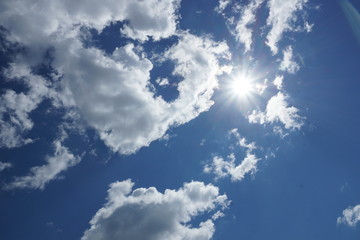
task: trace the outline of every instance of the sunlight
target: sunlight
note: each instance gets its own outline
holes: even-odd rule
[[[251,76],[244,74],[236,74],[231,81],[230,85],[231,91],[232,93],[238,97],[246,97],[250,95],[251,95],[254,90],[254,86],[253,81]]]

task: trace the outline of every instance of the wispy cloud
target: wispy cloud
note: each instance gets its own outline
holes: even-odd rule
[[[69,168],[79,163],[81,159],[80,157],[73,154],[67,148],[62,145],[62,139],[54,141],[53,146],[54,144],[55,151],[53,156],[47,156],[46,161],[47,163],[41,166],[37,166],[30,169],[30,173],[25,176],[17,177],[10,183],[5,185],[4,189],[8,190],[15,189],[21,189],[25,188],[32,189],[44,189],[49,182],[59,178],[60,174]]]
[[[287,71],[288,73],[295,74],[300,68],[300,66],[296,63],[294,59],[292,46],[288,46],[287,48],[283,50],[283,58],[280,64],[279,69],[282,71]]]
[[[268,3],[269,12],[269,16],[267,20],[267,25],[271,27],[271,28],[267,36],[267,44],[271,50],[274,55],[278,53],[278,43],[281,39],[284,32],[294,30],[293,24],[297,19],[296,13],[302,10],[304,6],[309,0],[269,0]]]
[[[11,163],[5,162],[0,162],[0,172],[8,168],[11,168],[13,165]]]
[[[253,30],[249,26],[256,21],[256,11],[260,6],[263,2],[263,0],[251,0],[251,1],[248,5],[243,8],[242,13],[240,19],[237,23],[235,29],[235,34],[237,41],[238,41],[244,44],[245,52],[249,51],[251,49],[252,41],[252,34]]]

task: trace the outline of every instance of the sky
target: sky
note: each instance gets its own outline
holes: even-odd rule
[[[311,240],[360,239],[360,160],[358,156],[360,124],[360,2],[355,0],[121,0],[114,1],[65,0],[1,0],[0,8],[0,239],[93,240],[231,240],[246,239]]]

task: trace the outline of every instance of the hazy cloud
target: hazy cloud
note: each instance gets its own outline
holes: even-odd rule
[[[7,162],[0,162],[0,172],[8,168],[11,168],[12,166],[12,164]]]

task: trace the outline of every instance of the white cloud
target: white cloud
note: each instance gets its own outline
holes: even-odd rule
[[[262,82],[264,83],[256,83],[255,86],[256,91],[257,89],[258,94],[262,95],[265,91],[267,88],[268,79],[266,79]]]
[[[263,124],[268,122],[270,123],[279,122],[283,123],[286,129],[300,129],[303,124],[303,117],[298,115],[298,109],[292,106],[290,107],[287,101],[288,96],[282,93],[283,92],[278,92],[278,94],[274,96],[269,100],[267,104],[266,111],[264,112],[254,110],[248,117],[250,123],[256,123]]]
[[[343,211],[343,215],[337,219],[337,223],[340,224],[346,224],[352,227],[355,227],[356,225],[360,220],[360,205],[355,205],[357,206],[347,208]]]
[[[281,75],[277,75],[274,80],[273,83],[276,87],[278,90],[282,90],[283,86],[283,81],[284,77]]]
[[[268,3],[269,12],[269,16],[267,20],[267,25],[272,26],[267,36],[267,41],[266,43],[270,48],[273,54],[277,54],[278,50],[278,43],[281,39],[284,32],[289,31],[295,30],[293,26],[297,19],[296,13],[302,10],[304,6],[309,0],[269,0]]]
[[[0,162],[0,172],[8,168],[11,168],[12,166],[12,164],[7,162]]]
[[[219,13],[219,14],[222,13],[231,2],[231,0],[219,0],[219,4],[215,9],[215,11]]]
[[[205,38],[201,38],[187,33],[182,33],[178,42],[165,52],[165,57],[175,62],[174,74],[181,76],[183,80],[178,84],[179,97],[173,101],[169,103],[159,97],[155,97],[153,92],[148,87],[150,80],[150,72],[153,67],[152,63],[142,55],[137,53],[132,43],[120,48],[116,49],[111,56],[105,56],[103,52],[94,48],[84,49],[80,47],[76,47],[55,59],[55,65],[57,69],[62,69],[65,84],[69,89],[80,112],[91,126],[97,129],[105,143],[115,151],[125,154],[133,153],[143,146],[147,146],[153,141],[162,137],[171,126],[183,124],[198,116],[202,112],[208,110],[213,103],[211,99],[214,89],[217,85],[217,76],[220,68],[217,58],[228,54],[226,43],[217,43]]]
[[[55,0],[50,2],[45,0],[7,0],[3,5],[0,16],[0,23],[11,31],[13,39],[27,45],[31,43],[35,48],[35,44],[49,44],[49,42],[43,43],[44,38],[57,38],[63,35],[70,36],[76,33],[79,25],[95,28],[100,31],[112,22],[128,20],[128,22],[122,30],[123,34],[136,39],[145,40],[150,36],[156,40],[168,37],[174,34],[176,29],[177,14],[176,14],[180,1],[178,0],[146,0],[148,1],[136,0],[131,1],[125,0],[112,1],[108,0],[100,2],[88,0],[80,0],[75,2],[68,0],[63,1]]]
[[[206,240],[211,239],[216,227],[210,218],[201,222],[198,227],[191,227],[191,220],[198,215],[212,211],[219,207],[226,208],[229,202],[226,195],[219,195],[219,189],[211,184],[207,185],[201,182],[195,182],[185,183],[183,187],[178,190],[166,189],[163,194],[153,187],[147,188],[139,188],[132,191],[134,183],[129,180],[112,183],[108,191],[107,203],[100,209],[97,212],[90,222],[91,226],[84,234],[81,240],[111,240],[116,239],[139,240],[145,238],[151,240],[161,240],[165,239],[172,240],[182,239],[195,240]]]
[[[246,155],[244,159],[238,164],[234,153],[231,153],[227,158],[227,160],[219,156],[214,156],[211,163],[204,166],[204,173],[213,173],[217,179],[226,177],[230,176],[232,181],[241,181],[247,173],[254,174],[257,170],[257,164],[261,159],[256,157],[253,153],[254,150],[257,149],[255,142],[248,143],[246,139],[239,134],[238,129],[235,128],[229,131],[230,136],[233,135],[237,140],[236,145],[246,150]]]
[[[45,51],[50,46],[54,48],[52,66],[57,72],[60,82],[57,87],[61,92],[51,91],[32,100],[33,107],[27,109],[25,116],[36,108],[40,102],[46,98],[51,98],[56,106],[75,107],[90,126],[97,130],[102,140],[115,151],[125,154],[130,154],[162,137],[170,127],[186,123],[196,117],[202,112],[208,110],[213,103],[211,99],[214,89],[217,85],[217,75],[221,74],[221,67],[218,62],[218,57],[227,57],[229,53],[225,43],[217,43],[205,37],[197,37],[185,32],[177,34],[179,41],[164,53],[164,58],[175,62],[174,74],[178,75],[184,79],[178,84],[179,98],[170,103],[155,95],[150,88],[150,73],[154,66],[141,50],[132,44],[119,48],[109,55],[96,48],[84,48],[80,40],[82,33],[80,27],[94,27],[100,31],[111,22],[127,20],[126,27],[121,31],[128,36],[143,40],[150,36],[156,40],[174,35],[176,30],[177,10],[181,1],[175,0],[128,1],[124,0],[94,3],[84,0],[75,3],[66,1],[40,1],[37,5],[30,1],[19,1],[8,1],[0,17],[0,24],[11,30],[11,39],[27,46],[32,57],[24,56],[21,63],[26,63],[28,69],[40,62]],[[10,139],[10,134],[14,140],[19,135],[19,131],[12,130],[3,134],[3,139]],[[23,118],[29,120],[25,130],[31,129],[33,123],[29,118]],[[33,75],[29,73],[24,76],[30,83]],[[4,121],[4,129],[9,130],[8,123]],[[10,147],[16,143],[8,143]]]
[[[257,148],[255,142],[248,143],[246,139],[243,137],[241,137],[240,133],[239,133],[237,128],[236,128],[229,130],[229,134],[235,136],[237,140],[237,145],[241,147],[246,149],[246,151],[250,153]]]
[[[121,31],[125,35],[134,39],[147,40],[150,35],[154,40],[158,40],[162,38],[166,38],[174,34],[176,30],[177,18],[176,12],[180,4],[180,0],[150,0],[144,1],[138,0],[136,1],[122,1],[127,6],[123,6],[124,12],[125,14],[124,19],[128,19],[129,24],[124,27]]]
[[[256,21],[256,11],[260,6],[263,2],[263,0],[251,0],[249,4],[243,8],[242,13],[240,19],[237,23],[235,29],[235,33],[237,41],[243,43],[245,48],[245,52],[249,51],[251,49],[252,39],[252,29],[248,27]]]
[[[80,162],[81,158],[72,154],[68,149],[62,145],[62,139],[54,141],[54,144],[55,151],[53,156],[47,156],[46,159],[47,163],[41,166],[32,167],[29,174],[25,176],[17,177],[11,182],[4,187],[8,190],[20,188],[39,189],[44,189],[47,184],[51,181],[59,178],[61,173]]]
[[[1,96],[0,117],[0,147],[18,147],[31,142],[31,139],[26,138],[26,133],[34,127],[29,115],[45,98],[52,98],[54,105],[58,106],[64,103],[68,105],[73,104],[67,100],[71,99],[71,92],[64,92],[57,94],[54,89],[48,89],[49,85],[42,77],[33,74],[30,69],[43,61],[45,53],[49,48],[53,48],[55,56],[67,54],[80,45],[72,46],[76,39],[80,37],[82,33],[80,29],[84,27],[95,28],[100,32],[112,22],[127,20],[123,33],[129,37],[146,40],[149,36],[156,40],[170,36],[175,33],[177,22],[177,10],[179,6],[179,0],[152,0],[144,1],[138,0],[130,1],[124,0],[95,2],[90,0],[70,1],[61,1],[31,0],[27,1],[21,0],[6,0],[1,3],[0,16],[0,25],[9,30],[7,37],[9,41],[19,43],[26,48],[24,54],[16,57],[15,61],[5,73],[9,79],[23,81],[29,90],[25,92],[15,92],[9,89]],[[64,66],[59,66],[58,70],[62,70]]]
[[[167,78],[158,78],[157,80],[156,78],[156,83],[160,86],[165,86],[169,85],[169,82]]]
[[[294,74],[300,69],[300,67],[295,61],[293,57],[293,50],[291,46],[288,46],[287,48],[283,50],[283,58],[280,64],[279,70],[286,71],[289,73]]]
[[[13,64],[5,73],[6,77],[19,81],[23,81],[28,89],[26,92],[20,92],[18,93],[12,90],[6,90],[0,97],[0,147],[6,147],[8,148],[19,147],[33,141],[29,138],[25,138],[26,133],[33,127],[33,123],[29,116],[29,115],[49,93],[46,81],[41,77],[31,74],[30,69],[26,66]],[[19,80],[23,78],[25,80]]]
[[[222,178],[230,176],[232,181],[241,181],[247,173],[254,174],[257,170],[257,162],[262,159],[256,157],[255,154],[247,153],[245,157],[240,164],[236,164],[236,159],[234,153],[228,156],[227,160],[224,160],[222,157],[216,156],[212,159],[212,164],[204,166],[204,173],[211,173],[215,174],[216,178]]]

